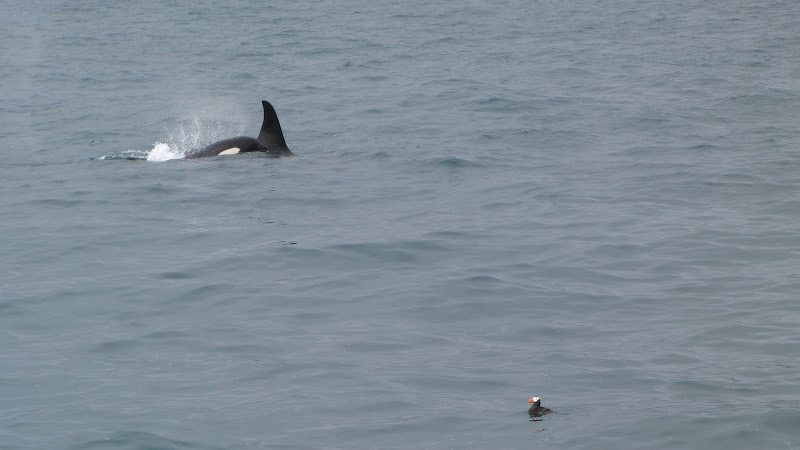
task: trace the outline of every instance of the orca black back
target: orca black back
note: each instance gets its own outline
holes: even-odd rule
[[[257,139],[241,136],[227,139],[213,143],[201,149],[191,151],[184,158],[194,158],[254,152],[263,152],[273,156],[292,156],[293,154],[287,147],[277,115],[274,108],[268,101],[264,100],[262,104],[264,113],[261,129]]]

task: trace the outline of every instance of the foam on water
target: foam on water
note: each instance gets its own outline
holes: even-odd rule
[[[157,142],[147,156],[147,161],[163,161],[175,159],[182,159],[185,155],[184,153],[174,150],[166,143]]]

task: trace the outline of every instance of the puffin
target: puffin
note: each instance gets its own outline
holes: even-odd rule
[[[554,412],[550,409],[540,405],[541,401],[541,397],[532,397],[528,402],[532,404],[528,412],[530,416],[534,417],[538,417]]]

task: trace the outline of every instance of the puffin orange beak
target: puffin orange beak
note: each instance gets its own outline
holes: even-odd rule
[[[532,398],[527,402],[532,403],[534,403],[534,399]]]

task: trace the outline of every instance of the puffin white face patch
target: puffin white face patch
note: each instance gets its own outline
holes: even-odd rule
[[[533,402],[534,403],[539,402],[541,401],[540,397],[534,397],[532,398]]]
[[[224,150],[217,155],[228,155],[237,154],[240,152],[240,148],[236,147],[235,147]]]

